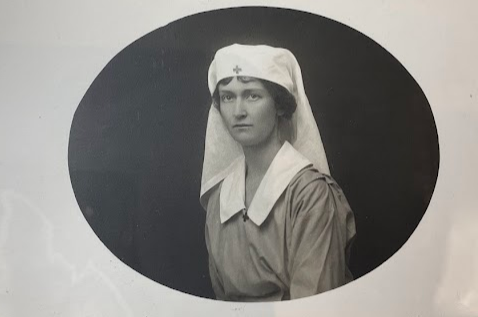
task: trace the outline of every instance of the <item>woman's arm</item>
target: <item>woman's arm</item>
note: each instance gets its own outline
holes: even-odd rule
[[[208,230],[206,225],[205,233],[206,237],[206,244],[209,256],[209,270],[210,278],[213,289],[216,296],[216,299],[221,300],[225,300],[225,294],[222,281],[221,280],[216,267],[214,261],[213,257],[211,255],[209,239]]]
[[[210,278],[213,290],[216,296],[216,299],[222,300],[226,300],[225,295],[223,284],[215,264],[212,254],[209,232],[208,221],[209,219],[207,218],[205,226],[205,240],[208,253],[209,270]],[[217,196],[219,192],[217,191],[212,191],[207,198],[206,202],[207,217],[211,216],[210,213],[217,209],[217,206],[213,203],[218,201]]]
[[[291,221],[289,249],[290,299],[314,295],[340,286],[346,283],[350,278],[346,261],[347,229],[343,219],[347,219],[343,214],[351,213],[350,207],[339,198],[336,188],[330,186],[324,177],[315,175],[314,177],[304,177],[297,185],[291,198]],[[347,218],[353,221],[353,215]]]

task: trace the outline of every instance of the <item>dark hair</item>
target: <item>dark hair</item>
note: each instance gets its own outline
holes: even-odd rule
[[[281,117],[290,120],[297,107],[297,103],[294,96],[284,87],[278,84],[265,80],[253,77],[237,76],[238,80],[242,82],[249,82],[252,78],[261,82],[272,97],[274,101],[277,110],[283,113]],[[232,81],[233,77],[228,77],[221,80],[217,83],[216,88],[212,96],[214,106],[218,108],[220,104],[219,92],[218,89],[219,85],[226,85]]]

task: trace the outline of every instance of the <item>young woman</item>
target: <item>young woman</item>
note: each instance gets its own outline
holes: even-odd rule
[[[293,54],[288,50],[266,46],[249,46],[235,44],[218,50],[209,70],[208,82],[213,101],[209,115],[206,139],[201,191],[201,203],[207,211],[205,237],[208,250],[211,280],[217,299],[240,301],[263,301],[292,299],[317,294],[340,286],[353,279],[347,266],[350,243],[355,234],[355,226],[353,214],[341,189],[330,176],[323,145],[304,90],[300,68]]]

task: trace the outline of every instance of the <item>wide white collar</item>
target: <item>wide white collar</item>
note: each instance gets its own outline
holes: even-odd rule
[[[252,200],[247,212],[248,217],[259,227],[267,217],[278,199],[287,187],[294,176],[305,167],[312,163],[296,150],[293,147],[290,143],[285,142],[273,160],[262,180]],[[220,215],[221,223],[225,222],[237,213],[245,210],[245,159],[243,155],[241,158],[234,162],[231,168],[231,172],[224,180],[221,188],[220,197]]]

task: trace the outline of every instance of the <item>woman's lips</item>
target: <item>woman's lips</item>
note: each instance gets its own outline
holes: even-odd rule
[[[245,128],[253,126],[250,124],[236,124],[232,126],[234,127],[232,128]]]

